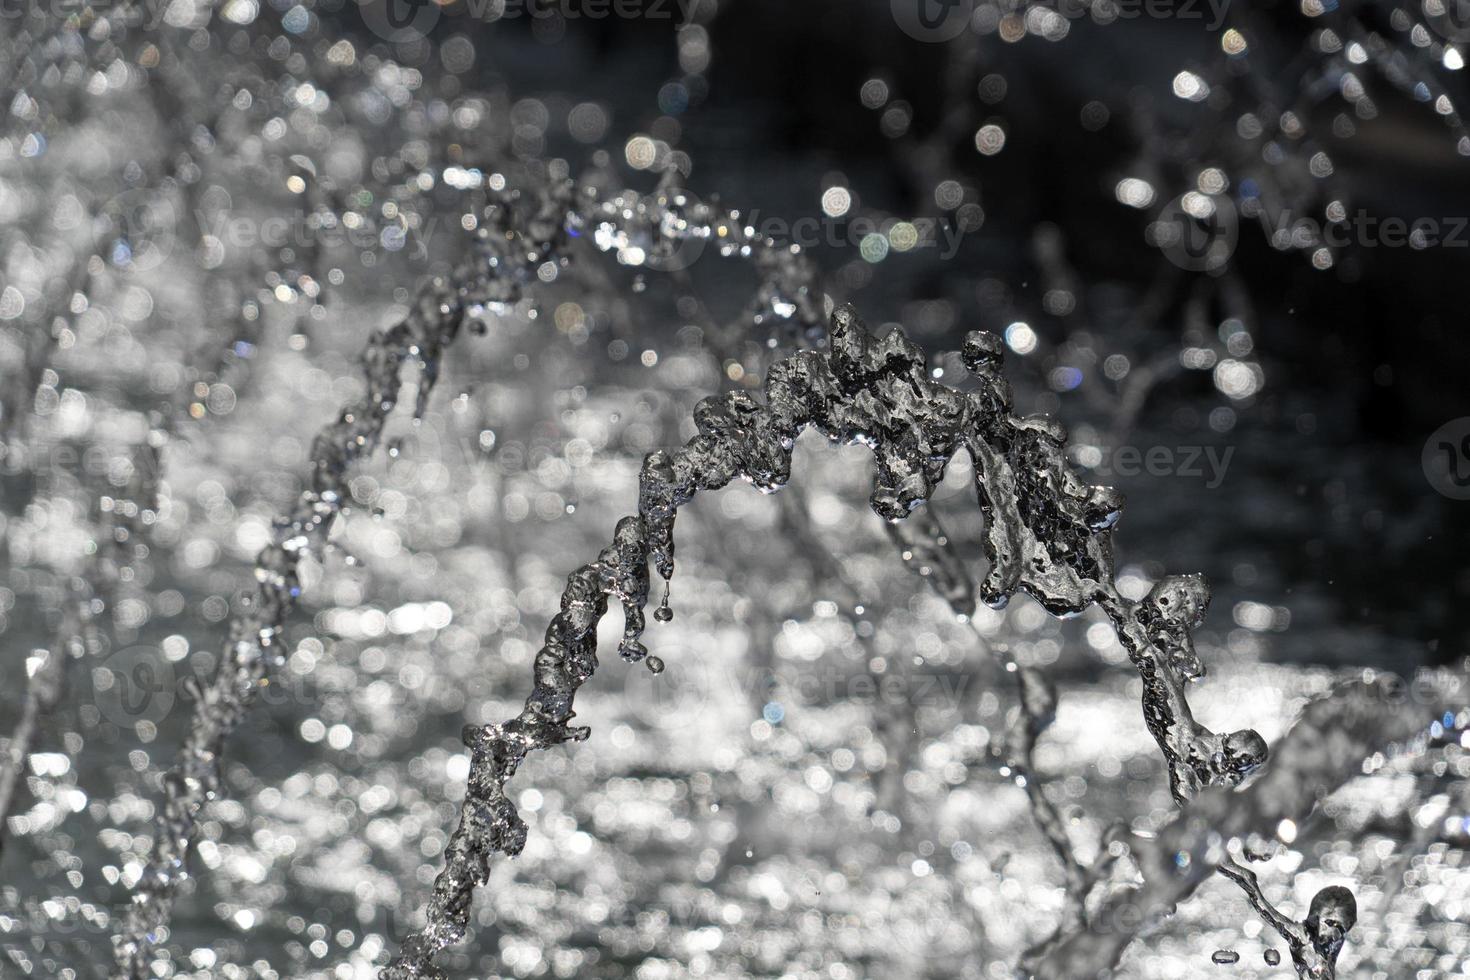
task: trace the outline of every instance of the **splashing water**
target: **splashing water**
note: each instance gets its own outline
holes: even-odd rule
[[[214,680],[202,687],[189,680],[186,692],[195,704],[189,733],[176,764],[163,777],[165,799],[158,819],[153,848],[116,937],[117,975],[127,977],[147,976],[149,950],[166,937],[174,899],[187,871],[187,860],[198,831],[198,811],[219,792],[224,744],[258,694],[271,668],[284,660],[278,641],[300,594],[298,567],[305,556],[321,556],[333,519],[349,500],[347,477],[353,463],[374,450],[387,419],[398,403],[401,365],[412,359],[421,364],[420,407],[437,374],[438,357],[463,326],[467,287],[455,288],[438,279],[427,285],[409,316],[397,325],[374,334],[361,359],[368,392],[362,401],[343,409],[337,420],[319,433],[312,447],[312,481],[292,512],[276,522],[270,543],[255,560],[256,593],[243,599],[231,625]]]
[[[1008,385],[999,377],[1000,339],[973,332],[963,356],[979,387],[968,394],[929,379],[923,355],[899,330],[874,338],[850,306],[832,313],[828,352],[803,352],[774,365],[766,379],[764,406],[743,392],[707,398],[694,411],[699,433],[678,452],[655,452],[645,460],[640,478],[639,513],[619,521],[611,544],[596,560],[572,573],[535,663],[533,690],[519,716],[501,724],[465,728],[471,763],[466,798],[428,907],[426,927],[408,939],[381,976],[386,980],[442,976],[433,964],[437,954],[463,938],[475,889],[486,880],[493,854],[517,855],[526,843],[527,828],[504,788],[529,752],[588,737],[588,728],[570,725],[576,693],[597,668],[596,628],[613,598],[622,605],[625,626],[618,653],[629,663],[645,659],[643,610],[649,598],[650,561],[667,583],[674,574],[674,525],[678,510],[698,493],[724,487],[738,477],[769,493],[788,483],[795,439],[809,426],[835,441],[870,445],[879,465],[869,505],[885,521],[901,521],[930,498],[950,459],[963,447],[977,461],[976,492],[990,528],[985,548],[992,566],[980,589],[985,602],[998,608],[1023,589],[1056,615],[1076,614],[1095,601],[1108,613],[1144,680],[1144,720],[1164,753],[1175,798],[1187,801],[1203,787],[1233,785],[1265,761],[1265,742],[1252,730],[1217,736],[1193,720],[1182,685],[1203,673],[1188,636],[1203,616],[1209,595],[1198,577],[1167,577],[1137,604],[1121,597],[1113,583],[1109,536],[1122,505],[1110,489],[1082,486],[1062,459],[1064,433],[1050,420],[1012,416]]]
[[[503,788],[527,752],[587,734],[571,725],[573,696],[596,666],[595,625],[615,597],[625,610],[621,656],[659,674],[666,664],[642,644],[650,559],[666,583],[653,619],[670,622],[674,514],[695,495],[741,477],[770,492],[786,484],[795,440],[804,427],[873,447],[880,466],[872,503],[899,551],[956,611],[969,610],[977,597],[996,608],[1022,591],[1063,617],[1095,604],[1105,613],[1142,678],[1145,723],[1162,750],[1178,813],[1154,842],[1109,829],[1096,861],[1082,862],[1067,837],[1066,818],[1044,793],[1033,749],[1052,723],[1058,697],[1041,672],[1014,664],[1020,705],[1005,741],[1006,772],[1024,787],[1044,838],[1062,861],[1067,880],[1059,940],[1036,949],[1040,976],[1091,976],[1115,963],[1122,938],[1100,951],[1072,933],[1090,918],[1083,900],[1119,862],[1139,864],[1144,880],[1133,897],[1159,921],[1217,865],[1285,944],[1300,975],[1329,978],[1356,911],[1353,893],[1321,888],[1302,922],[1275,910],[1251,871],[1221,855],[1219,843],[1272,832],[1286,818],[1300,819],[1337,784],[1320,774],[1401,765],[1436,800],[1433,780],[1456,770],[1465,716],[1450,713],[1426,744],[1372,763],[1387,742],[1411,738],[1423,720],[1388,725],[1350,688],[1341,707],[1311,707],[1277,759],[1281,772],[1232,796],[1224,793],[1262,764],[1266,743],[1251,730],[1218,735],[1195,723],[1183,690],[1204,672],[1191,639],[1210,599],[1202,581],[1186,575],[1162,579],[1141,602],[1121,598],[1113,580],[1109,532],[1122,507],[1116,495],[1081,484],[1060,459],[1064,433],[1047,420],[1015,418],[999,368],[1001,343],[989,334],[973,334],[964,353],[978,390],[960,391],[929,383],[918,351],[899,334],[873,339],[849,311],[836,313],[829,352],[800,354],[771,370],[763,403],[742,394],[710,399],[697,412],[700,434],[685,449],[648,459],[637,514],[619,525],[611,548],[574,574],[536,665],[535,691],[518,719],[465,732],[473,762],[462,822],[430,906],[430,928],[407,943],[388,976],[431,976],[435,952],[462,940],[472,895],[492,854],[518,852],[527,832]],[[820,340],[826,318],[813,264],[804,253],[756,235],[735,212],[701,204],[676,178],[689,175],[687,156],[675,151],[657,192],[601,194],[556,179],[525,195],[506,195],[478,216],[475,261],[421,292],[405,322],[373,336],[364,358],[369,394],[344,412],[313,444],[311,486],[276,524],[256,564],[256,588],[234,616],[214,680],[189,689],[196,704],[183,754],[167,778],[151,854],[119,930],[118,971],[129,978],[164,970],[173,908],[201,830],[201,809],[219,793],[225,743],[286,651],[284,628],[299,596],[299,562],[324,555],[336,516],[348,509],[348,473],[374,450],[400,394],[399,369],[415,361],[422,372],[414,414],[424,415],[446,347],[463,328],[510,310],[542,261],[563,267],[567,234],[615,255],[626,265],[678,274],[692,244],[748,260],[761,281],[734,325],[705,331],[710,350],[731,349],[755,327],[778,325],[795,345]],[[1188,80],[1189,86],[1231,87],[1267,131],[1218,148],[1224,169],[1194,173],[1192,160],[1164,159],[1174,141],[1147,141],[1140,165],[1159,190],[1169,181],[1207,199],[1237,185],[1256,208],[1346,212],[1324,181],[1332,162],[1303,131],[1309,114],[1279,113],[1236,74]],[[1397,87],[1434,106],[1466,151],[1462,123],[1429,68],[1452,53],[1408,12],[1391,7],[1395,34],[1376,34],[1362,12],[1391,6],[1371,4],[1335,14],[1313,37],[1312,54],[1364,120],[1375,110],[1360,81],[1364,57]],[[70,20],[58,35],[34,43],[19,31],[12,117],[24,128],[51,115],[59,54],[67,77],[100,79],[125,62],[134,79],[154,39],[165,53],[166,89],[185,77],[168,58],[188,32],[143,32],[135,53],[119,57],[143,8],[127,4]],[[83,566],[48,649],[35,654],[20,722],[0,772],[0,821],[13,797],[40,719],[61,700],[63,669],[91,633],[90,609],[113,606],[110,575],[128,565],[99,555]],[[978,591],[926,501],[960,448],[973,457],[990,569]],[[250,276],[316,301],[323,255],[310,245],[289,262],[252,256]],[[34,391],[57,330],[29,348],[21,383],[6,383],[0,417],[9,426]],[[477,172],[443,165],[435,132],[430,159],[387,155],[408,172],[400,187],[374,188],[383,200],[409,201],[417,178]],[[683,85],[702,86],[709,63],[707,29],[691,21],[678,35]],[[314,214],[334,221],[349,207],[324,187],[309,160],[287,156]],[[181,152],[147,183],[185,186],[186,209],[195,212],[191,155]],[[1057,242],[1038,250],[1049,295],[1072,291]],[[180,113],[177,140],[225,136],[216,119]],[[349,93],[323,78],[319,87],[335,107],[383,98],[374,85]],[[1227,37],[1231,58],[1267,49],[1244,19]],[[260,127],[276,112],[264,77],[239,89],[257,100]],[[1319,241],[1297,234],[1289,239],[1321,268],[1334,257]],[[254,344],[261,324],[240,315],[233,333]],[[1241,327],[1219,356],[1249,348],[1250,331]],[[272,45],[271,56],[299,74],[290,45]],[[147,486],[112,495],[146,509]],[[410,121],[417,109],[406,87],[386,84],[402,102]],[[127,520],[105,515],[97,521],[103,541]],[[1203,292],[1217,293],[1234,312],[1231,277]],[[117,255],[140,253],[146,242],[119,239]],[[708,24],[717,8],[701,3],[688,16]],[[405,124],[397,136],[414,146],[425,134]],[[382,79],[403,73],[374,54]],[[1248,381],[1260,382],[1254,362],[1242,361]],[[1261,152],[1285,148],[1285,166]],[[974,85],[949,86],[970,99]]]

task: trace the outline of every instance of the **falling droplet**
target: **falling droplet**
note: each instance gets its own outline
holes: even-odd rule
[[[1216,950],[1212,956],[1212,960],[1215,964],[1224,965],[1229,965],[1237,963],[1240,958],[1239,954],[1232,950]]]
[[[663,660],[656,656],[649,656],[646,660],[646,664],[649,671],[653,674],[657,675],[662,673],[665,668],[665,664]]]
[[[1279,951],[1273,948],[1269,948],[1264,951],[1264,960],[1268,965],[1273,966],[1279,965],[1281,961],[1281,955]]]

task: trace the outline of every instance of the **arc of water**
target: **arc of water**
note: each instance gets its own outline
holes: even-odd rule
[[[619,521],[612,542],[595,560],[572,573],[534,664],[534,687],[519,715],[501,724],[465,728],[464,740],[472,755],[468,790],[427,908],[427,926],[409,938],[380,976],[385,980],[443,977],[433,963],[439,952],[463,939],[475,889],[487,879],[492,856],[519,854],[528,833],[504,787],[530,752],[588,737],[588,729],[571,725],[575,695],[597,668],[596,627],[613,599],[622,604],[625,626],[619,652],[625,660],[663,669],[641,644],[652,564],[667,582],[674,575],[674,527],[677,511],[700,491],[719,489],[739,477],[770,493],[786,485],[796,438],[809,426],[838,441],[867,443],[878,459],[877,481],[869,503],[882,518],[898,522],[929,498],[953,455],[965,448],[975,460],[977,495],[989,525],[985,551],[992,565],[980,589],[984,600],[997,607],[1024,590],[1056,615],[1075,614],[1095,602],[1107,613],[1144,680],[1144,716],[1165,757],[1175,797],[1185,801],[1207,786],[1231,785],[1265,761],[1264,741],[1253,730],[1218,736],[1193,720],[1182,685],[1202,671],[1188,636],[1202,616],[1209,594],[1196,577],[1167,577],[1140,603],[1124,599],[1114,586],[1109,537],[1122,503],[1113,490],[1082,485],[1064,462],[1062,428],[1047,419],[1014,417],[1008,387],[998,373],[1002,349],[998,338],[976,331],[968,339],[963,356],[980,389],[966,394],[929,378],[922,353],[899,330],[875,339],[850,307],[832,314],[829,352],[804,351],[774,365],[766,380],[764,406],[743,391],[707,398],[694,411],[699,433],[678,451],[647,456],[640,477],[639,513]]]

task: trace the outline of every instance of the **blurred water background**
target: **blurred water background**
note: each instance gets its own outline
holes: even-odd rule
[[[978,327],[1005,334],[1018,406],[1066,420],[1079,470],[1129,494],[1117,538],[1121,581],[1138,596],[1166,572],[1204,572],[1216,597],[1198,644],[1210,674],[1192,695],[1204,724],[1280,737],[1308,698],[1364,668],[1407,674],[1466,655],[1468,503],[1436,491],[1422,461],[1430,433],[1468,414],[1461,249],[1349,245],[1318,269],[1314,247],[1278,249],[1245,217],[1227,271],[1179,268],[1148,239],[1150,212],[1120,203],[1122,179],[1148,179],[1160,204],[1229,156],[1242,101],[1176,98],[1180,71],[1208,73],[1222,36],[1191,20],[1071,21],[1065,36],[1006,36],[1003,21],[966,48],[960,138],[934,140],[960,50],[908,38],[883,3],[725,1],[692,39],[661,18],[475,20],[446,10],[426,40],[390,44],[352,7],[171,4],[162,22],[100,57],[105,41],[39,44],[36,12],[9,20],[15,96],[0,151],[0,366],[4,372],[0,720],[20,719],[33,652],[64,640],[67,686],[29,752],[0,853],[0,976],[107,976],[113,929],[189,716],[183,680],[209,674],[255,555],[304,485],[312,434],[363,388],[355,361],[370,332],[399,317],[420,281],[464,252],[463,193],[445,179],[458,147],[503,157],[505,174],[598,170],[646,191],[639,139],[688,153],[692,191],[785,223],[824,216],[811,253],[834,293],[941,355]],[[1051,928],[1063,902],[1059,868],[996,754],[1015,700],[995,652],[1047,670],[1062,689],[1057,721],[1038,745],[1035,764],[1084,855],[1112,821],[1155,827],[1175,810],[1138,706],[1140,682],[1100,615],[1059,623],[1028,599],[964,625],[901,559],[868,506],[868,453],[806,439],[791,488],[771,498],[739,485],[700,500],[680,525],[674,620],[648,633],[662,676],[607,658],[578,708],[591,740],[529,760],[514,784],[531,839],[521,858],[496,864],[451,969],[482,977],[1003,977]],[[281,668],[226,749],[226,797],[208,806],[192,877],[154,970],[159,977],[369,977],[412,926],[437,871],[468,770],[459,731],[513,714],[567,573],[597,555],[617,518],[634,510],[642,455],[687,440],[698,399],[758,377],[780,332],[752,321],[733,355],[712,349],[706,316],[738,323],[755,278],[741,262],[707,254],[679,277],[620,263],[582,242],[573,264],[452,347],[421,422],[400,408],[379,454],[361,467],[326,561],[307,565]],[[1260,872],[1266,893],[1299,916],[1319,886],[1350,883],[1361,909],[1338,975],[1389,978],[1470,976],[1467,757],[1447,750],[1440,764],[1392,763],[1346,785]],[[1469,216],[1457,134],[1434,109],[1384,82],[1351,138],[1323,137],[1341,200],[1404,218]],[[1124,977],[1288,976],[1261,956],[1272,939],[1236,889],[1213,881],[1125,955]],[[1264,4],[1249,30],[1263,103],[1282,111],[1303,101],[1293,59],[1319,25],[1295,6]],[[371,234],[325,246],[258,241],[265,220],[358,211]],[[978,570],[982,528],[963,458],[934,502],[957,545]],[[960,232],[955,249],[893,247],[892,217],[929,215]],[[832,216],[835,187],[882,226],[883,252]],[[337,178],[339,198],[306,205],[290,179],[304,167]],[[1343,75],[1324,66],[1315,122],[1331,134]],[[998,127],[1002,146],[986,153],[981,126]]]

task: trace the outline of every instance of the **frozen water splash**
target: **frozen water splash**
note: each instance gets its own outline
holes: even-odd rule
[[[449,277],[432,279],[418,294],[408,318],[371,338],[361,357],[368,393],[317,435],[311,448],[311,487],[273,528],[272,541],[256,558],[254,593],[244,598],[230,623],[220,666],[208,685],[189,685],[186,692],[195,702],[189,733],[175,766],[163,776],[164,799],[156,837],[114,942],[119,977],[146,977],[151,949],[167,940],[174,897],[186,871],[202,805],[217,794],[224,746],[284,653],[277,642],[299,597],[298,566],[304,556],[320,557],[336,516],[344,509],[352,466],[375,450],[389,415],[397,406],[402,365],[416,362],[421,374],[414,414],[422,417],[439,374],[442,354],[463,328],[482,330],[486,318],[511,312],[545,263],[566,264],[568,239],[598,221],[598,248],[636,250],[665,261],[668,272],[681,268],[671,259],[688,240],[722,239],[721,253],[751,261],[760,279],[742,320],[745,324],[775,318],[799,339],[811,339],[819,318],[814,266],[799,249],[785,248],[738,227],[738,213],[698,204],[670,175],[658,193],[644,200],[630,191],[601,203],[590,185],[556,180],[536,182],[527,190],[501,193],[479,216],[472,256]],[[624,523],[617,538],[623,550],[607,568],[620,567],[614,591],[623,601],[629,627],[621,653],[657,672],[664,666],[639,643],[648,593],[647,553],[637,524]],[[672,575],[672,507],[667,513],[665,563]],[[672,615],[666,602],[655,614],[661,619]]]
[[[117,975],[124,978],[148,977],[150,949],[166,939],[174,898],[187,872],[187,859],[198,832],[198,811],[219,792],[224,744],[254,701],[269,672],[284,659],[279,639],[300,594],[298,567],[305,556],[321,557],[333,521],[348,499],[347,480],[353,464],[374,451],[401,391],[400,370],[406,361],[418,362],[422,371],[419,410],[438,373],[438,359],[463,326],[467,304],[489,287],[456,286],[435,278],[420,293],[409,315],[398,324],[374,333],[361,358],[367,393],[318,434],[312,448],[310,488],[302,493],[294,509],[274,524],[271,541],[255,559],[255,592],[243,598],[229,626],[218,669],[207,684],[187,682],[186,691],[195,703],[189,731],[175,765],[162,778],[164,793],[151,850],[115,938]],[[481,283],[488,273],[467,271],[463,283]]]
[[[570,234],[589,239],[597,249],[615,255],[621,264],[680,275],[707,253],[748,262],[759,280],[753,294],[733,327],[716,329],[722,336],[710,338],[719,348],[747,335],[751,327],[783,326],[788,339],[798,343],[820,339],[826,319],[814,264],[799,245],[782,243],[762,234],[745,222],[740,211],[703,201],[683,184],[681,172],[672,168],[664,173],[655,192],[645,195],[629,189],[603,196],[590,181],[584,181],[573,209],[565,217]]]
[[[1183,686],[1203,672],[1189,637],[1204,615],[1209,593],[1198,576],[1164,578],[1141,602],[1123,598],[1114,584],[1109,534],[1123,506],[1115,491],[1082,485],[1063,460],[1064,431],[1050,419],[1013,415],[1009,387],[1000,374],[1001,342],[987,333],[971,333],[962,355],[977,385],[969,392],[943,385],[926,373],[924,354],[898,330],[874,338],[850,306],[832,313],[827,351],[803,351],[774,365],[766,378],[764,405],[742,391],[708,397],[694,411],[698,434],[680,450],[648,455],[641,472],[638,514],[619,521],[611,545],[593,562],[572,573],[534,665],[534,687],[520,714],[502,724],[466,728],[463,738],[472,755],[468,790],[427,910],[425,928],[409,938],[381,976],[386,980],[442,976],[433,964],[438,952],[463,940],[475,888],[487,879],[492,856],[519,854],[528,833],[504,787],[529,752],[588,737],[588,728],[570,725],[576,693],[597,668],[596,630],[612,599],[621,603],[626,624],[618,652],[628,661],[644,660],[644,610],[650,594],[650,561],[667,583],[674,575],[674,527],[678,509],[699,494],[742,478],[768,493],[788,483],[795,439],[810,426],[834,441],[869,445],[878,463],[870,505],[885,521],[899,522],[929,499],[954,454],[965,448],[976,462],[976,492],[990,528],[985,547],[991,567],[980,589],[983,600],[998,608],[1022,590],[1057,615],[1076,614],[1095,602],[1107,613],[1144,680],[1144,719],[1166,758],[1174,796],[1185,802],[1206,786],[1232,786],[1265,761],[1265,742],[1252,730],[1216,735],[1193,720]],[[1046,700],[1044,681],[1022,676],[1023,699]],[[1045,706],[1033,703],[1027,718],[1045,718]]]
[[[1190,637],[1209,600],[1202,583],[1188,576],[1165,579],[1142,603],[1122,599],[1113,587],[1107,532],[1119,514],[1119,501],[1078,482],[1055,453],[1061,433],[1046,422],[1013,418],[997,374],[1000,345],[985,334],[973,337],[965,355],[982,391],[960,396],[960,420],[939,409],[944,389],[924,386],[901,337],[872,340],[849,320],[847,348],[801,360],[788,373],[802,383],[821,379],[821,411],[806,402],[786,416],[770,384],[765,406],[739,395],[701,406],[699,446],[668,455],[646,482],[650,503],[618,527],[615,544],[569,585],[558,630],[537,662],[536,725],[514,723],[466,732],[475,766],[464,825],[484,833],[459,840],[436,892],[446,897],[423,942],[438,950],[461,939],[472,890],[490,854],[520,850],[526,830],[500,789],[527,752],[587,732],[570,726],[572,696],[596,665],[595,626],[611,596],[623,604],[630,629],[619,649],[626,659],[663,668],[641,645],[642,614],[650,593],[649,558],[667,581],[673,571],[673,520],[678,507],[706,484],[688,474],[732,472],[773,491],[783,483],[792,445],[779,431],[813,424],[833,437],[871,444],[880,457],[880,479],[873,502],[902,552],[957,610],[968,609],[977,592],[929,510],[920,508],[952,452],[967,447],[977,463],[977,490],[988,520],[990,567],[980,597],[998,607],[1018,590],[1034,595],[1060,616],[1095,603],[1107,612],[1145,681],[1145,719],[1163,749],[1176,799],[1190,801],[1206,786],[1232,783],[1264,759],[1265,745],[1252,731],[1219,736],[1193,723],[1182,689],[1203,671]],[[145,973],[149,947],[166,941],[171,904],[193,843],[197,813],[216,785],[224,743],[270,668],[296,597],[295,572],[302,554],[320,554],[353,464],[373,450],[395,401],[402,362],[418,359],[424,375],[415,412],[422,414],[437,375],[438,355],[461,326],[510,308],[542,263],[561,264],[561,230],[597,227],[592,242],[630,265],[678,273],[706,247],[751,261],[761,278],[755,296],[731,332],[774,321],[789,326],[799,342],[821,332],[825,315],[810,263],[802,253],[755,236],[735,212],[704,205],[670,179],[653,196],[577,197],[566,183],[492,207],[478,227],[481,251],[472,274],[431,285],[428,304],[398,327],[375,336],[368,350],[369,399],[349,410],[316,441],[312,489],[280,524],[258,564],[256,593],[234,620],[219,675],[196,690],[195,727],[179,765],[169,777],[162,827],[119,948],[126,975]],[[1057,813],[1032,777],[1031,751],[1056,705],[1041,673],[1018,669],[1021,706],[1008,743],[1010,769],[1029,793],[1038,821],[1068,871],[1068,901],[1076,904],[1118,850],[1110,846],[1091,868],[1075,861]],[[126,4],[92,18],[87,44],[76,27],[35,53],[93,46],[108,53],[141,8]],[[1315,951],[1325,957],[1322,924],[1344,921],[1339,900],[1323,919],[1280,928],[1299,970]],[[30,677],[38,708],[56,703],[61,654],[53,652]],[[1186,184],[1212,196],[1214,180],[1239,183],[1253,172],[1242,162],[1218,174],[1185,174]],[[680,48],[696,60],[707,55],[707,32],[696,26],[681,33]],[[1390,73],[1376,34],[1343,33],[1367,46],[1374,63]],[[75,617],[64,620],[57,639],[70,643],[84,628]],[[1299,209],[1321,206],[1314,171]],[[1310,151],[1289,154],[1305,168],[1331,161]],[[336,210],[307,179],[313,211]],[[305,254],[287,279],[301,279],[320,256]],[[1061,975],[1096,975],[1102,956]],[[1342,52],[1345,46],[1327,30],[1321,51]],[[655,619],[672,618],[667,585]],[[522,228],[510,211],[524,204],[533,212]],[[437,337],[411,328],[415,324],[447,327]],[[1438,58],[1445,49],[1431,38],[1423,53]],[[1254,795],[1239,803],[1248,812],[1261,812]],[[17,769],[26,739],[12,742]],[[1353,73],[1345,57],[1332,74]],[[697,5],[698,17],[714,17],[708,5]],[[1283,797],[1302,807],[1288,783]],[[1438,107],[1442,92],[1425,89]],[[1457,128],[1458,115],[1440,112]]]
[[[34,749],[42,723],[62,700],[70,684],[69,665],[102,646],[98,634],[100,613],[115,611],[123,581],[132,579],[147,550],[137,544],[156,517],[159,447],[165,439],[160,431],[149,429],[141,442],[131,447],[122,485],[88,489],[88,510],[96,513],[91,529],[97,548],[83,560],[81,574],[64,577],[66,599],[48,648],[34,650],[27,659],[27,686],[19,717],[0,763],[0,851],[4,847],[8,818],[27,757]],[[36,527],[20,526],[9,529],[12,538],[56,533],[41,522]],[[6,447],[17,456],[26,448],[19,441]],[[55,481],[55,472],[44,476]]]
[[[1318,891],[1312,899],[1306,919],[1298,922],[1280,912],[1263,896],[1255,872],[1228,858],[1220,863],[1220,872],[1238,884],[1245,892],[1252,906],[1286,943],[1299,976],[1311,980],[1331,980],[1335,975],[1335,964],[1348,934],[1357,921],[1357,906],[1353,893],[1344,886],[1328,886]],[[1223,962],[1216,953],[1216,962]]]
[[[1198,794],[1155,834],[1120,841],[1142,880],[1138,885],[1114,889],[1091,913],[1090,920],[1116,924],[1104,929],[1080,929],[1063,936],[1039,957],[1029,972],[1039,980],[1061,980],[1102,974],[1115,966],[1128,944],[1139,934],[1156,926],[1217,872],[1239,885],[1254,908],[1286,945],[1299,976],[1313,980],[1333,980],[1335,961],[1358,913],[1352,891],[1337,885],[1317,891],[1305,920],[1298,922],[1279,912],[1263,897],[1255,876],[1242,862],[1261,859],[1251,841],[1270,841],[1309,818],[1320,802],[1353,778],[1398,761],[1402,766],[1438,769],[1455,755],[1470,712],[1445,711],[1445,704],[1464,704],[1464,671],[1423,672],[1413,681],[1421,702],[1408,706],[1398,679],[1372,676],[1334,686],[1327,695],[1310,703],[1273,752],[1273,764],[1243,788],[1218,787]],[[1125,910],[1134,926],[1119,929],[1117,916]]]

